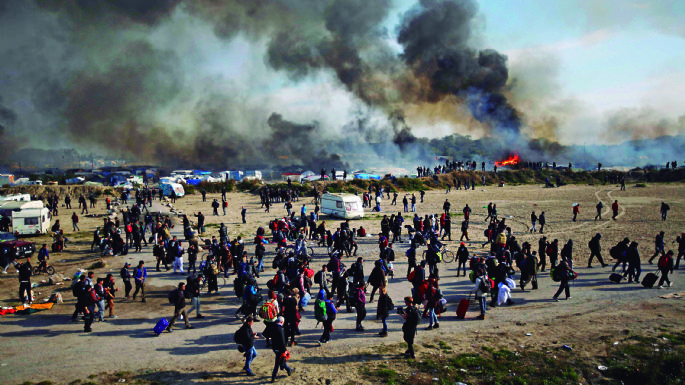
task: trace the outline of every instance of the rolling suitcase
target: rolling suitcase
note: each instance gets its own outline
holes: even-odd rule
[[[642,280],[641,284],[646,288],[651,289],[657,281],[658,279],[658,274],[656,273],[647,273]]]
[[[461,300],[456,311],[457,317],[459,319],[464,319],[470,304],[470,297],[469,295],[469,299],[461,299]]]
[[[618,273],[612,273],[609,278],[611,282],[618,283],[619,283],[622,281],[623,277],[623,275]]]
[[[531,281],[532,286],[532,290],[537,290],[538,288],[538,283],[537,278],[535,275]]]
[[[154,333],[158,336],[169,326],[169,322],[164,318],[161,318],[155,326],[153,330]]]

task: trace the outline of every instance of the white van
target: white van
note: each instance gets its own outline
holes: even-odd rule
[[[23,202],[8,202],[0,206],[0,211],[4,214],[11,215],[13,232],[17,235],[31,235],[46,234],[50,229],[51,222],[48,209],[44,207],[42,201],[35,201]]]
[[[364,215],[364,210],[362,206],[362,201],[359,196],[352,194],[323,194],[321,198],[321,212],[327,215],[345,219],[361,219]]]

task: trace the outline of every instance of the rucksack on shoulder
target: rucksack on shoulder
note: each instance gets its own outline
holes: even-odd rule
[[[315,319],[319,322],[325,322],[327,319],[326,308],[326,304],[325,300],[317,299],[315,303]]]
[[[392,311],[395,307],[395,306],[390,296],[388,295],[386,295],[386,308],[388,311]]]
[[[246,337],[245,328],[241,326],[234,334],[234,342],[239,345],[244,345],[246,342]]]
[[[481,291],[484,293],[490,293],[491,291],[491,286],[489,278],[486,276],[482,276],[481,279],[479,287],[480,291]]]
[[[658,266],[660,269],[664,269],[668,267],[668,259],[669,257],[665,255],[661,256],[658,262]]]
[[[175,304],[177,294],[176,289],[175,290],[171,290],[168,294],[168,300],[170,304]]]
[[[263,319],[268,322],[273,322],[278,316],[276,306],[274,302],[276,300],[270,300],[265,302],[261,307],[259,312],[259,316]]]

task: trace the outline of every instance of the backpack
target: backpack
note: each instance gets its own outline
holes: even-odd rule
[[[395,306],[390,296],[388,295],[386,295],[386,307],[388,311],[392,311],[395,307]]]
[[[561,280],[561,278],[558,273],[555,272],[559,269],[555,268],[551,268],[550,271],[550,275],[551,279],[555,282],[560,282]]]
[[[416,307],[412,306],[408,307],[407,308],[407,315],[406,322],[410,325],[419,325],[421,322],[421,316],[419,311]]]
[[[234,342],[239,345],[244,345],[247,341],[246,335],[244,327],[241,327],[235,332],[234,337]]]
[[[490,281],[487,275],[483,275],[482,277],[481,275],[481,280],[479,286],[479,290],[483,292],[484,293],[490,293],[491,291],[491,286]]]
[[[267,282],[267,286],[269,289],[273,289],[278,284],[279,280],[279,273],[277,273],[272,280],[271,280]]]
[[[315,302],[315,319],[319,322],[325,322],[327,319],[326,308],[326,304],[324,300],[318,299]]]
[[[666,255],[662,255],[659,260],[658,263],[659,270],[660,269],[664,269],[668,268],[669,257]]]
[[[78,299],[82,294],[83,290],[83,286],[81,283],[81,281],[75,281],[75,284],[72,285],[72,293],[74,297]]]
[[[175,303],[177,296],[177,290],[173,290],[168,293],[168,300],[170,304],[175,304]]]
[[[322,273],[321,271],[317,273],[316,273],[314,277],[314,283],[317,284],[321,284],[322,282]]]
[[[365,303],[365,298],[364,289],[362,288],[357,288],[355,291],[355,300],[358,305]]]
[[[553,254],[554,250],[553,246],[551,244],[547,246],[546,250],[546,254],[549,256]],[[551,270],[550,271],[551,273]]]
[[[273,322],[278,316],[278,314],[275,303],[274,304],[275,300],[265,301],[261,307],[259,312],[259,316],[263,319],[268,322]]]

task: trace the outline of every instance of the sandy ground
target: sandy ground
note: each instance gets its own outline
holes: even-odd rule
[[[457,351],[468,351],[480,341],[490,338],[509,346],[543,346],[560,333],[586,347],[577,354],[593,354],[592,340],[624,329],[653,334],[662,329],[683,330],[685,323],[683,297],[660,298],[681,290],[682,278],[675,272],[673,289],[648,290],[634,284],[614,285],[608,279],[610,268],[585,269],[589,252],[586,245],[592,235],[601,231],[605,259],[611,245],[626,236],[640,243],[644,274],[656,268],[645,263],[653,252],[654,235],[661,230],[666,232],[667,249],[677,247],[671,243],[684,229],[685,191],[679,183],[619,191],[617,186],[567,186],[556,189],[545,189],[535,186],[478,188],[474,191],[429,191],[425,203],[416,205],[418,214],[438,213],[448,197],[456,214],[466,202],[473,208],[470,251],[480,252],[487,202],[497,203],[500,216],[506,217],[520,243],[527,240],[536,247],[539,236],[527,233],[530,211],[546,212],[548,239],[558,238],[561,244],[573,237],[575,263],[579,278],[572,284],[572,301],[550,302],[557,286],[547,275],[541,275],[539,290],[512,293],[516,305],[489,310],[485,321],[474,320],[479,311],[473,305],[464,321],[455,319],[456,304],[473,288],[470,280],[455,277],[456,263],[441,265],[441,287],[448,301],[448,313],[442,315],[439,330],[418,332],[418,344],[436,339],[453,341]],[[233,342],[233,332],[240,326],[234,315],[239,304],[233,295],[230,282],[226,281],[219,296],[201,297],[204,320],[191,319],[194,330],[178,328],[176,332],[155,337],[151,329],[160,317],[171,317],[173,309],[166,301],[166,293],[184,277],[154,270],[150,246],[143,253],[107,259],[108,267],[96,271],[99,277],[111,271],[116,277],[125,260],[133,265],[141,258],[148,267],[148,303],[116,300],[117,319],[94,324],[92,334],[82,333],[83,325],[68,322],[75,303],[69,290],[63,292],[65,302],[50,310],[27,316],[9,315],[0,318],[4,347],[0,353],[0,375],[7,384],[45,380],[62,383],[104,372],[157,372],[155,379],[165,383],[266,383],[270,377],[273,355],[261,342],[256,343],[259,355],[253,364],[257,377],[248,379],[241,374],[242,359]],[[365,332],[354,332],[355,314],[342,311],[336,321],[331,343],[319,348],[316,343],[322,331],[316,324],[311,307],[304,313],[298,345],[292,348],[291,365],[299,370],[284,383],[355,383],[364,381],[355,370],[345,370],[349,365],[362,365],[365,360],[399,360],[393,353],[371,354],[382,352],[401,341],[401,319],[395,315],[389,320],[390,337],[382,339],[376,335],[382,325],[374,321],[375,303],[369,306]],[[265,226],[269,219],[286,213],[277,203],[269,213],[263,213],[257,196],[241,193],[230,193],[228,215],[211,216],[211,194],[203,204],[200,194],[179,199],[175,208],[186,213],[201,211],[206,215],[210,236],[219,230],[210,224],[225,222],[232,238],[238,235],[251,239],[257,226]],[[91,232],[103,219],[82,217],[80,225],[83,232],[71,235],[72,244],[63,254],[51,256],[57,271],[71,276],[76,269],[88,267],[99,258],[89,251]],[[396,245],[396,278],[390,281],[389,292],[397,305],[409,291],[410,284],[402,278],[406,271],[404,252],[409,244]],[[0,296],[4,307],[17,303],[17,274],[0,275]],[[359,254],[365,257],[367,276],[377,255],[376,237],[359,240]],[[379,232],[381,215],[373,214],[361,221],[353,221],[354,228],[361,222],[373,234]],[[666,222],[660,221],[659,206],[662,200],[668,202],[672,209]],[[609,207],[615,198],[622,207],[617,221],[611,221]],[[456,251],[460,218],[456,218],[449,248]],[[603,221],[593,221],[597,199],[604,201]],[[323,248],[315,247],[315,267],[328,260]],[[570,222],[573,202],[581,203],[581,213],[577,222]],[[71,211],[62,210],[60,217],[69,235]],[[43,297],[64,286],[42,286],[37,289]],[[241,224],[239,212],[244,204],[248,209],[248,224]],[[383,201],[383,214],[402,209]],[[268,267],[259,280],[262,285],[274,275]],[[266,266],[270,267],[273,248],[269,246]],[[103,202],[99,202],[95,214],[104,214]],[[294,205],[295,210],[312,198],[304,198]],[[155,201],[154,210],[169,210]],[[419,350],[418,358],[430,352]],[[344,259],[348,267],[353,260]]]

